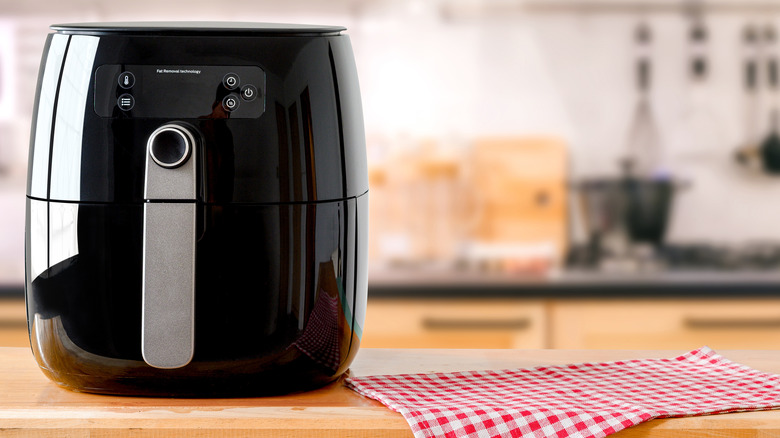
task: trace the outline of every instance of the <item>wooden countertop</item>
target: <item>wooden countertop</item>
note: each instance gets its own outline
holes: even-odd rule
[[[38,369],[28,348],[0,348],[0,437],[164,437],[211,438],[226,437],[412,437],[410,429],[401,415],[386,408],[377,402],[360,396],[337,382],[319,390],[277,397],[221,399],[176,399],[105,396],[72,392],[58,387],[46,379]],[[675,357],[680,351],[593,350],[419,350],[361,349],[350,371],[351,375],[493,369],[625,359]],[[764,411],[649,421],[611,436],[618,438],[641,437],[727,437],[780,436],[780,411]],[[731,360],[768,372],[780,373],[780,351],[717,351]]]

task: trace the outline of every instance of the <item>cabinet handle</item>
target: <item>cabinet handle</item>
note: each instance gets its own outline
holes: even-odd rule
[[[516,330],[525,329],[531,326],[530,318],[492,319],[475,319],[453,318],[443,318],[427,317],[422,320],[422,325],[425,329],[438,330]]]
[[[758,318],[720,318],[714,317],[710,318],[704,317],[686,317],[683,324],[690,329],[763,329],[780,328],[780,317]]]
[[[5,329],[16,329],[27,328],[27,321],[22,319],[23,320],[19,320],[14,319],[12,320],[0,320],[0,330]]]

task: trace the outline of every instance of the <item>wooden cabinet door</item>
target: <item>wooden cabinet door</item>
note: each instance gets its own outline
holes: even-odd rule
[[[364,335],[360,346],[379,348],[524,348],[530,349],[545,348],[546,323],[544,303],[540,301],[456,299],[374,299],[368,303]]]
[[[25,303],[22,298],[0,299],[0,346],[7,347],[29,347],[29,338],[27,328]]]
[[[551,305],[551,334],[552,348],[571,349],[694,349],[705,345],[715,349],[780,349],[780,300],[739,299],[655,300],[596,300],[587,300],[559,300]]]

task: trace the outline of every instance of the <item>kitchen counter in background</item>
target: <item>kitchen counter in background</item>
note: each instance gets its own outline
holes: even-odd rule
[[[635,274],[610,274],[595,272],[563,272],[548,277],[501,274],[487,275],[467,272],[398,270],[371,271],[363,345],[380,348],[481,348],[640,349],[692,349],[705,344],[716,349],[780,349],[780,272],[671,271]]]
[[[627,273],[610,273],[590,271],[563,271],[544,276],[523,275],[503,273],[489,274],[467,271],[406,269],[370,270],[369,281],[369,297],[378,298],[422,298],[490,297],[519,298],[627,298],[698,297],[713,298],[780,297],[780,271],[741,271],[737,272],[715,271],[674,271]]]
[[[23,299],[24,295],[24,286],[20,284],[19,285],[11,284],[6,284],[4,285],[0,285],[0,299]]]
[[[62,389],[46,379],[37,367],[29,351],[21,348],[0,348],[0,436],[27,437],[53,436],[154,437],[230,436],[259,437],[412,437],[411,430],[401,415],[344,387],[341,381],[311,392],[272,397],[224,399],[180,399],[108,396],[78,393]],[[485,350],[416,350],[362,349],[349,371],[352,376],[402,373],[459,371],[477,369],[525,368],[543,365],[608,361],[637,358],[660,358],[677,356],[681,351],[657,351]],[[780,436],[780,410],[682,418],[652,420],[612,435],[617,438],[696,436],[715,437]],[[767,372],[780,373],[780,351],[743,351],[719,351],[729,359]]]

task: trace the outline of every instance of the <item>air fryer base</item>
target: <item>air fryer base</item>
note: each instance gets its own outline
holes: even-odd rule
[[[75,349],[73,345],[66,345],[61,342],[51,342],[45,345],[33,343],[33,350],[36,358],[45,358],[56,363],[56,371],[39,362],[39,366],[44,374],[59,386],[72,391],[98,394],[158,397],[184,397],[193,398],[270,396],[317,389],[336,381],[347,369],[357,352],[360,340],[353,335],[353,346],[343,366],[335,371],[320,364],[293,348],[287,350],[272,358],[227,362],[199,363],[172,375],[162,375],[158,372],[151,372],[143,361],[113,360],[108,366],[106,360]],[[56,332],[59,328],[57,323],[36,321],[32,326],[37,330]],[[55,333],[50,333],[50,339],[62,339]]]
[[[176,369],[158,369],[144,362],[141,352],[141,242],[143,205],[131,204],[74,204],[28,199],[28,216],[51,223],[40,230],[52,230],[48,236],[31,227],[27,239],[27,253],[47,254],[45,247],[30,251],[36,245],[58,248],[49,252],[50,268],[27,279],[28,317],[33,354],[44,373],[60,386],[83,392],[129,395],[206,397],[265,395],[317,388],[334,381],[345,371],[358,350],[365,302],[366,268],[358,265],[366,258],[365,230],[358,231],[358,217],[367,213],[367,195],[340,201],[289,205],[198,205],[195,352],[192,362]],[[58,262],[56,253],[74,254]],[[41,261],[28,261],[28,267],[40,265]]]

